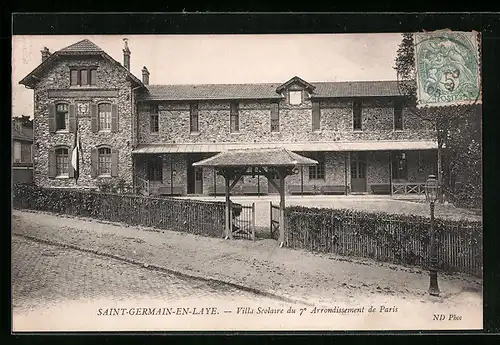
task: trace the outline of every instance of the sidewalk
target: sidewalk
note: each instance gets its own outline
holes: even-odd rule
[[[440,298],[429,297],[427,293],[429,278],[426,271],[389,264],[378,263],[370,260],[354,259],[331,255],[319,254],[279,247],[275,240],[228,240],[203,237],[170,231],[161,231],[99,222],[95,220],[65,217],[44,213],[13,210],[12,227],[13,235],[22,235],[48,241],[71,245],[109,255],[117,255],[150,265],[160,266],[168,270],[205,279],[212,279],[245,287],[269,295],[273,295],[300,303],[329,306],[333,303],[348,303],[352,301],[384,304],[406,303],[438,312],[461,310],[469,315],[474,312],[482,323],[482,280],[467,276],[439,276],[439,282],[442,293]]]

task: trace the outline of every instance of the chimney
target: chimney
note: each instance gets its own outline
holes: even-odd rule
[[[130,70],[130,57],[131,53],[128,46],[128,40],[129,39],[125,38],[122,40],[124,41],[123,58],[123,63],[124,67],[128,70]]]
[[[41,50],[42,60],[43,63],[51,54],[48,48],[46,47],[45,46],[43,50]]]
[[[144,85],[149,85],[149,76],[150,74],[146,66],[143,66],[142,73],[142,80]]]

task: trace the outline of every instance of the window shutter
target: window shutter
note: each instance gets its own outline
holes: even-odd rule
[[[117,132],[118,130],[118,109],[117,104],[112,104],[111,107],[111,131],[113,132]]]
[[[96,133],[98,130],[98,107],[96,103],[92,103],[91,106],[91,128],[92,132]]]
[[[55,149],[51,148],[53,149],[49,149],[48,156],[48,174],[49,178],[53,178],[56,177],[57,172],[56,171],[56,154]]]
[[[320,128],[320,111],[319,102],[317,101],[313,101],[312,104],[312,124],[313,130],[321,129]]]
[[[92,178],[96,178],[97,176],[98,158],[98,152],[97,148],[92,148],[91,153],[91,176]]]
[[[118,149],[113,148],[112,150],[111,148],[111,176],[113,177],[117,177],[118,175]]]
[[[69,132],[74,132],[76,127],[76,117],[75,104],[73,103],[71,104],[69,104]]]
[[[56,107],[54,103],[50,103],[48,106],[49,114],[48,120],[49,130],[50,133],[55,133],[56,129]]]

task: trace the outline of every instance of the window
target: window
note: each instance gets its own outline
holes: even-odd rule
[[[72,69],[70,72],[70,85],[73,86],[78,85],[78,75],[79,71],[75,69]]]
[[[199,128],[198,117],[198,104],[196,103],[192,103],[190,106],[190,132],[194,133],[198,132]]]
[[[97,85],[96,84],[97,78],[97,69],[93,68],[94,69],[90,69],[90,77],[89,84],[93,86]]]
[[[111,130],[111,104],[107,103],[102,103],[104,104],[99,104],[98,107],[99,130]]]
[[[21,160],[21,142],[17,141],[15,141],[14,144],[14,162],[20,162]]]
[[[21,162],[31,162],[31,144],[23,143],[21,145]]]
[[[111,149],[109,148],[99,148],[98,151],[98,174],[101,175],[111,175]]]
[[[163,163],[161,158],[154,158],[148,162],[148,177],[150,181],[159,181],[159,182],[163,181]]]
[[[153,105],[151,106],[150,123],[150,132],[154,133],[158,133],[159,131],[159,120],[158,107],[157,105]]]
[[[56,158],[56,176],[68,176],[69,174],[69,158],[68,149],[66,148],[58,148],[55,150]]]
[[[277,103],[271,103],[271,132],[279,132],[280,128],[279,121],[279,104]]]
[[[309,166],[309,179],[312,180],[317,180],[321,179],[324,180],[325,178],[325,162],[324,153],[322,152],[314,152],[316,153],[312,153],[308,154],[308,157],[317,161],[318,161],[318,164],[314,166]]]
[[[407,158],[405,153],[397,153],[393,155],[392,164],[392,175],[394,179],[407,179]]]
[[[315,101],[312,104],[312,130],[320,130],[321,115],[320,104],[319,102]]]
[[[394,130],[403,130],[403,120],[402,105],[401,101],[396,101],[394,105]]]
[[[293,105],[300,105],[302,102],[302,91],[289,91],[289,103]]]
[[[68,120],[69,122],[68,113],[68,104],[62,103],[56,105],[56,130],[64,130],[68,129]]]
[[[231,103],[230,114],[230,132],[233,133],[239,132],[239,113],[238,104],[236,103]]]
[[[70,70],[70,86],[79,86],[96,85],[97,73],[97,68],[76,68]]]
[[[353,103],[353,129],[356,130],[362,130],[362,106],[361,101],[357,100],[356,99]]]

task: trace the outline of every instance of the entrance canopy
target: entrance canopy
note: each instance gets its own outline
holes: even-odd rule
[[[316,160],[311,159],[290,151],[284,148],[275,148],[271,149],[239,149],[222,152],[214,156],[192,164],[193,166],[221,168],[254,167],[290,167],[309,166],[319,164]]]
[[[300,155],[283,148],[271,148],[267,149],[229,150],[218,154],[212,157],[193,163],[194,166],[215,168],[225,178],[226,216],[226,238],[232,238],[232,211],[230,197],[230,191],[238,182],[243,175],[259,175],[266,176],[268,180],[280,193],[280,230],[279,241],[281,247],[284,242],[284,220],[285,198],[285,190],[284,179],[289,175],[294,173],[295,168],[300,167],[317,165],[317,161]],[[273,179],[272,174],[269,168],[276,170],[279,177],[279,187]]]

